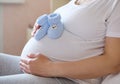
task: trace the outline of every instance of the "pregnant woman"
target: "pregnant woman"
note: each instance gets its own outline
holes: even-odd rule
[[[120,51],[119,53],[120,47],[120,9],[120,1],[118,0],[71,0],[69,3],[57,9],[54,13],[60,15],[61,19],[60,18],[61,22],[64,24],[64,30],[58,38],[53,37],[53,38],[50,36],[55,36],[48,33],[48,32],[42,36],[38,38],[36,37],[40,36],[37,34],[40,28],[41,28],[45,25],[41,25],[35,24],[34,29],[32,33],[33,36],[28,42],[25,46],[21,55],[21,58],[16,56],[9,55],[1,53],[0,56],[0,84],[119,84],[120,82]],[[45,16],[47,16],[47,20],[49,24],[48,26],[47,32],[51,27],[51,26],[49,22],[49,14]],[[54,26],[55,27],[58,25]]]

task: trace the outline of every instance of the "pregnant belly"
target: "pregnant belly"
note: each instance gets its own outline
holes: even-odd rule
[[[90,45],[88,41],[88,44],[86,41],[86,43],[79,38],[72,35],[66,32],[61,38],[57,39],[51,39],[46,36],[42,39],[39,41],[37,41],[33,38],[32,38],[28,41],[23,49],[22,54],[21,52],[21,57],[25,57],[28,55],[26,54],[33,53],[39,53],[43,54],[49,58],[57,60],[66,61],[80,60],[81,59],[92,56],[95,56],[95,52],[97,54],[99,54],[102,52],[99,50],[97,50],[93,51],[93,48],[91,52],[90,50],[92,49],[89,49],[91,45],[91,43]],[[87,45],[89,46],[86,46]]]

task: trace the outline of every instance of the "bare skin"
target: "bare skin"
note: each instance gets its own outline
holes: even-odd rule
[[[33,37],[34,35],[38,29],[40,29],[41,26],[37,24],[35,24],[33,28],[33,32],[32,30],[31,34]]]

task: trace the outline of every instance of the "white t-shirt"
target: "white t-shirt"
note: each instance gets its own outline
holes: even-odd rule
[[[104,51],[104,44],[105,38],[106,36],[111,37],[119,37],[120,39],[120,1],[118,0],[91,0],[80,5],[75,5],[74,2],[76,0],[72,0],[67,4],[57,9],[55,12],[60,14],[61,15],[63,24],[64,24],[65,30],[62,36],[58,39],[51,39],[47,37],[47,35],[42,39],[39,41],[37,41],[33,38],[31,38],[25,46],[21,55],[22,55],[22,57],[26,56],[29,53],[41,53],[47,56],[51,59],[57,61],[72,61],[79,60],[87,58],[94,56],[98,56],[102,54]],[[97,82],[89,80],[84,81],[80,80],[79,79],[80,84],[98,84]]]

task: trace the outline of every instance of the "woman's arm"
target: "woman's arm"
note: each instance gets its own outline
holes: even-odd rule
[[[53,62],[48,59],[48,58],[43,55],[39,54],[32,54],[27,56],[31,59],[30,60],[26,59],[21,59],[20,64],[21,69],[22,69],[27,73],[28,73],[41,76],[50,77],[67,77],[77,79],[83,79],[94,78],[104,76],[112,73],[116,73],[120,71],[120,38],[115,38],[107,37],[105,43],[105,51],[103,55],[99,56],[95,56],[84,60],[71,62]]]
[[[55,69],[54,73],[55,71],[55,76],[58,77],[66,77],[78,79],[82,79],[93,78],[104,76],[109,74],[119,72],[120,70],[120,38],[117,38],[107,37],[105,43],[105,51],[103,55],[99,56],[97,56],[83,60],[79,61],[71,62],[55,62],[54,65]]]

